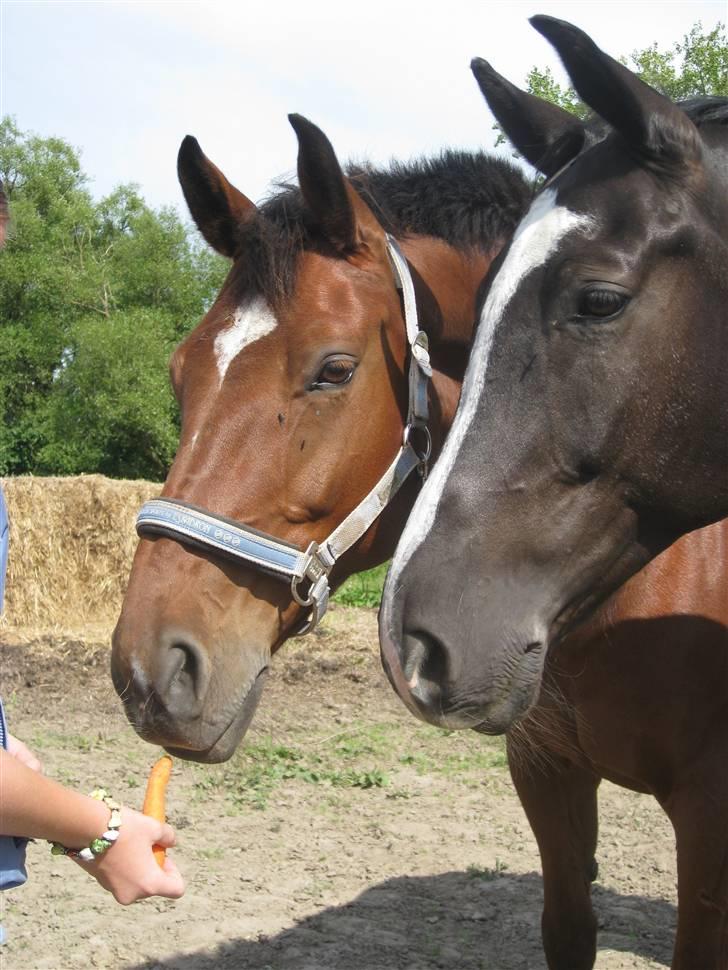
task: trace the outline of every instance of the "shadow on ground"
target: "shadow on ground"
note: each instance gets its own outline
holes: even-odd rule
[[[346,905],[326,908],[274,936],[232,940],[212,950],[180,955],[165,960],[125,965],[127,970],[289,970],[438,970],[445,967],[460,970],[542,970],[545,966],[540,940],[541,878],[535,873],[519,875],[488,871],[475,873],[453,872],[424,877],[398,877],[374,886]],[[662,900],[637,896],[625,896],[595,885],[594,900],[600,928],[598,947],[637,955],[669,966],[676,918],[675,906]]]

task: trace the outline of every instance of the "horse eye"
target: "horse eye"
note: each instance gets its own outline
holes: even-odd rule
[[[317,377],[312,386],[315,388],[324,388],[334,386],[340,386],[347,383],[352,379],[356,366],[355,362],[348,358],[331,358],[324,363]]]
[[[588,317],[605,319],[615,315],[624,308],[628,301],[628,295],[613,289],[592,287],[581,293],[578,308],[578,317]]]

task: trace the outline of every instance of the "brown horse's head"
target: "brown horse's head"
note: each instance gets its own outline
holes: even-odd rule
[[[162,493],[229,517],[305,549],[311,540],[322,540],[375,483],[397,451],[403,428],[405,336],[399,300],[387,254],[385,232],[341,171],[329,142],[316,127],[295,115],[291,120],[300,141],[299,175],[302,197],[292,194],[281,203],[303,208],[295,233],[256,208],[203,154],[194,138],[185,138],[179,154],[179,176],[191,213],[207,242],[234,262],[221,292],[199,327],[177,348],[171,362],[171,378],[182,412],[180,447]],[[232,752],[254,711],[272,652],[302,619],[286,585],[274,578],[163,538],[141,540],[115,636],[112,673],[130,715],[147,737],[206,760],[224,759]]]
[[[395,232],[386,210],[373,215],[372,172],[345,178],[329,142],[318,128],[297,115],[290,118],[299,140],[299,189],[286,189],[259,208],[233,187],[188,136],[178,155],[180,179],[191,213],[206,240],[233,263],[221,292],[202,322],[174,352],[170,372],[183,417],[180,447],[161,495],[211,511],[304,549],[330,535],[378,481],[400,449],[407,410],[407,340],[402,305],[387,250],[386,228]],[[113,644],[112,674],[131,721],[144,737],[188,758],[216,762],[230,756],[254,714],[272,652],[298,628],[306,612],[293,601],[289,585],[264,573],[170,538],[144,536],[140,542]],[[435,445],[454,412],[471,333],[477,285],[523,207],[527,192],[522,178],[510,169],[492,172],[491,182],[500,196],[501,219],[493,218],[494,201],[483,202],[487,231],[481,231],[476,194],[484,172],[475,165],[457,213],[462,234],[473,236],[455,265],[444,257],[454,247],[422,229],[413,272],[421,318],[426,316],[432,340],[441,347],[433,399]],[[385,560],[391,553],[415,493],[415,475],[379,519],[333,569],[332,586],[353,572]],[[426,171],[419,177],[432,197]],[[406,238],[402,244],[409,257],[414,251]]]

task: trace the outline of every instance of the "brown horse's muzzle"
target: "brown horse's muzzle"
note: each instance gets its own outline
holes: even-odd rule
[[[137,556],[146,569],[134,572],[113,637],[111,676],[132,727],[147,741],[161,745],[179,757],[206,762],[220,762],[230,757],[250,724],[261,696],[280,621],[280,610],[270,597],[255,595],[218,566],[168,540],[141,541]],[[144,584],[134,578],[144,574]]]

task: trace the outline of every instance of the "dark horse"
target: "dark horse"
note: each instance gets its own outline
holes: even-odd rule
[[[304,198],[287,190],[256,214],[190,142],[185,142],[180,165],[193,213],[217,247],[236,258],[229,282],[207,318],[180,349],[172,367],[183,404],[183,439],[166,494],[241,516],[247,490],[259,489],[247,500],[258,524],[272,530],[281,488],[291,488],[310,448],[320,481],[310,479],[304,501],[334,508],[334,524],[347,515],[388,463],[397,446],[406,410],[404,320],[387,261],[360,260],[357,274],[351,272],[352,255],[329,247]],[[531,718],[508,740],[511,770],[544,859],[544,938],[551,967],[590,968],[595,950],[595,924],[588,898],[596,838],[596,791],[601,774],[640,790],[668,793],[685,781],[694,743],[681,712],[686,703],[704,714],[688,721],[697,737],[715,717],[705,692],[719,672],[672,660],[664,665],[659,695],[653,695],[654,673],[627,664],[649,628],[659,635],[663,616],[682,608],[659,594],[664,568],[658,563],[626,589],[623,610],[602,618],[592,632],[589,656],[600,660],[581,673],[581,640],[575,640]],[[219,733],[248,701],[244,689],[264,647],[255,641],[261,597],[274,597],[295,616],[279,618],[276,648],[297,625],[297,612],[277,583],[166,538],[143,538],[115,641],[114,676],[132,722],[144,735],[194,759],[215,760],[230,754],[243,728],[221,745],[195,748],[209,721]],[[428,331],[434,370],[431,394],[431,432],[437,449],[452,419],[471,339],[477,288],[493,254],[526,207],[529,193],[515,173],[483,159],[450,155],[437,162],[386,173],[356,173],[354,183],[369,205],[352,196],[371,233],[377,224],[396,231],[411,262],[422,325]],[[715,862],[720,856],[712,823],[701,814],[700,786],[686,786],[674,816],[681,851],[679,947],[708,939],[713,910],[701,904],[692,858]],[[260,237],[270,249],[267,265],[297,271],[288,291],[277,296],[278,342],[243,348],[231,368],[229,396],[220,400],[217,336],[226,334],[242,300],[271,290],[273,269],[261,272]],[[310,356],[359,353],[357,372],[337,390],[323,387],[317,408],[329,407],[326,417],[291,439],[292,413],[306,392],[288,371],[299,342]],[[335,581],[391,552],[415,493],[412,489],[369,536],[340,561]],[[304,187],[319,179],[333,209],[342,178],[328,143],[299,119]],[[184,711],[184,693],[165,679],[172,629],[182,644],[191,637],[200,647],[203,683],[211,684],[209,698],[190,690]],[[687,537],[681,556],[692,572],[684,610],[699,597],[706,543],[718,557],[724,537],[710,532]],[[290,535],[303,545],[330,532],[329,522]],[[210,194],[195,201],[187,175],[192,160],[199,175],[191,185],[207,184]],[[195,688],[194,667],[180,670],[180,688]],[[657,635],[652,646],[672,657],[676,647]],[[378,294],[391,317],[366,306]],[[609,707],[624,706],[617,733]],[[348,305],[333,301],[344,278]],[[311,138],[318,147],[318,167],[309,162]],[[317,344],[323,326],[328,337],[323,352]],[[716,736],[715,754],[725,751],[725,741]],[[240,451],[245,459],[229,468]],[[326,308],[341,307],[334,318]]]
[[[395,685],[407,703],[428,719],[466,717],[486,731],[502,732],[536,700],[548,645],[680,535],[728,515],[728,165],[728,106],[711,104],[694,120],[596,47],[581,31],[560,21],[540,16],[531,21],[558,49],[581,96],[609,125],[608,136],[594,140],[579,121],[516,90],[482,63],[474,65],[483,90],[514,143],[549,176],[492,276],[457,416],[441,458],[423,489],[398,547],[386,585],[380,621],[383,655]]]
[[[703,220],[725,216],[724,195],[708,210],[711,182],[725,176],[725,105],[709,100],[690,106],[704,148],[707,172],[697,180],[706,193],[691,226],[674,199],[657,206],[655,193],[681,190],[679,172],[652,168],[639,174],[647,159],[618,134],[601,146],[605,134],[514,88],[481,60],[474,71],[497,117],[522,153],[559,187],[571,169],[555,179],[562,167],[597,141],[607,159],[618,153],[618,174],[631,173],[649,197],[625,200],[625,212],[598,214],[599,226],[634,246],[637,231],[651,215],[675,221],[679,246],[666,227],[621,258],[578,241],[532,280],[522,268],[509,268],[491,284],[490,298],[515,332],[496,329],[481,398],[465,420],[472,423],[470,453],[462,430],[450,480],[435,478],[436,499],[423,495],[403,539],[405,568],[399,548],[388,583],[388,600],[382,613],[383,659],[396,689],[416,715],[436,723],[489,730],[505,727],[513,712],[507,692],[518,684],[518,655],[494,663],[485,648],[492,630],[512,647],[519,646],[509,617],[494,610],[513,608],[518,594],[538,598],[539,589],[521,585],[551,561],[556,532],[574,511],[568,489],[546,516],[546,470],[534,494],[524,460],[549,448],[563,487],[580,488],[576,478],[565,475],[564,437],[598,431],[608,405],[598,398],[621,393],[622,418],[629,416],[629,393],[612,385],[620,371],[639,370],[675,350],[670,378],[679,389],[686,352],[677,353],[694,332],[714,335],[712,367],[726,369],[726,341],[720,339],[719,265],[725,258],[725,242]],[[728,968],[728,776],[728,521],[686,535],[629,581],[589,623],[563,639],[548,656],[538,704],[509,731],[508,742],[510,771],[539,844],[544,874],[543,939],[550,969],[589,970],[595,960],[596,929],[589,889],[597,836],[597,789],[601,777],[655,796],[671,819],[677,837],[679,914],[673,964],[675,970]],[[719,403],[684,455],[675,455],[677,477],[664,485],[689,484],[686,463],[700,446],[712,450],[696,462],[697,487],[716,458],[714,431],[726,407]],[[612,200],[615,178],[596,196],[604,155],[585,156],[579,199],[584,206]],[[649,393],[641,426],[627,433],[632,459],[642,458],[633,439],[647,432],[662,404],[658,388],[632,374],[627,390]],[[669,322],[671,302],[679,306],[696,291],[680,260],[692,260],[706,292],[698,315]],[[657,320],[630,319],[619,332],[621,272],[630,274],[642,314],[661,312]],[[561,230],[551,221],[526,227],[531,259],[546,259]],[[511,541],[512,571],[503,579],[489,559],[495,538]],[[657,346],[631,361],[629,349],[609,345],[617,338],[637,340],[641,324],[652,329],[642,339]],[[569,582],[575,548],[564,536],[559,570]],[[586,497],[596,521],[580,528],[606,528],[597,492]],[[560,423],[552,412],[570,387],[580,389]],[[538,414],[528,410],[530,380],[545,392]],[[543,661],[536,637],[524,645],[536,658],[536,680]],[[538,540],[546,542],[543,560],[530,558]],[[595,66],[600,63],[587,39],[579,36]],[[720,389],[709,382],[695,384],[694,393]],[[674,340],[659,333],[662,325],[676,329]],[[622,68],[607,60],[608,69],[623,78]],[[416,548],[422,534],[430,559]],[[590,470],[598,480],[604,455]],[[719,501],[705,518],[722,514]],[[526,682],[524,707],[534,688]],[[480,448],[490,441],[487,463]],[[541,512],[532,536],[527,528]],[[611,589],[611,576],[598,576]],[[698,247],[701,232],[710,238]]]

